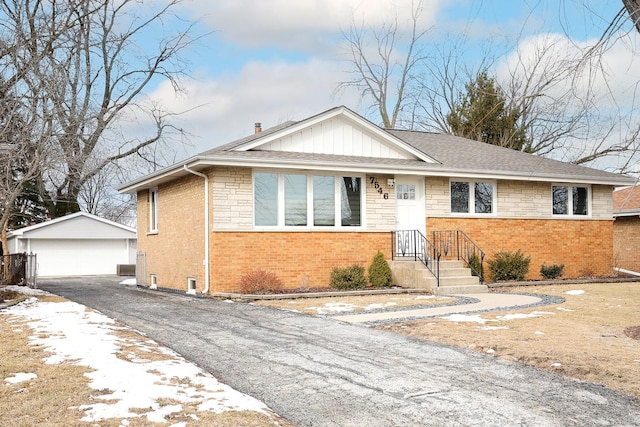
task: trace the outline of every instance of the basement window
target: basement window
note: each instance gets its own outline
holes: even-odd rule
[[[152,289],[157,289],[157,275],[155,274],[151,274],[150,277],[150,282],[151,280],[150,287]]]
[[[187,293],[190,294],[196,294],[196,279],[192,277],[189,277],[188,280],[188,286]]]

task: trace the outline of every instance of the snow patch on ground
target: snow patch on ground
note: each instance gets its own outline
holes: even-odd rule
[[[356,307],[354,304],[342,303],[341,301],[336,303],[327,303],[320,307],[309,307],[310,310],[315,310],[317,314],[327,314],[349,312],[354,311]]]
[[[415,297],[416,300],[429,299],[433,299],[436,297],[433,295],[420,295]]]
[[[480,315],[453,314],[439,318],[446,320],[457,322],[475,322],[480,324],[484,324],[487,322],[495,322],[512,320],[517,319],[524,319],[538,317],[546,315],[551,315],[556,314],[551,312],[544,312],[534,311],[530,313],[517,313],[498,316],[494,320],[482,318]],[[498,326],[489,326],[482,328],[482,330],[503,329],[508,329],[508,327]]]
[[[133,286],[137,285],[137,281],[136,278],[129,278],[120,282],[120,284],[126,285]]]
[[[445,320],[456,322],[474,322],[478,323],[483,324],[487,322],[487,320],[482,318],[480,315],[472,315],[456,314],[452,314],[441,318]]]
[[[388,307],[397,305],[397,303],[393,302],[388,302],[384,304],[380,303],[369,304],[363,308],[368,311],[370,310],[381,309]]]
[[[32,380],[38,377],[35,373],[16,373],[11,377],[5,378],[4,381],[11,384],[15,384]]]
[[[5,286],[4,289],[8,291],[13,291],[26,295],[38,296],[41,295],[48,295],[49,293],[45,291],[24,286],[8,285],[10,286]]]
[[[565,294],[570,295],[581,295],[585,293],[585,291],[583,290],[569,290],[571,291],[566,291]]]
[[[53,354],[44,359],[49,365],[70,362],[87,367],[93,370],[85,374],[90,380],[89,386],[96,390],[108,390],[109,393],[93,396],[94,403],[79,407],[86,413],[81,421],[96,422],[111,418],[133,418],[146,417],[149,422],[167,422],[166,417],[172,413],[181,411],[183,405],[197,405],[198,410],[220,413],[226,411],[254,411],[266,413],[268,408],[261,402],[219,382],[207,372],[200,369],[172,351],[163,347],[148,339],[122,338],[115,335],[116,331],[129,329],[116,324],[112,319],[73,302],[42,302],[35,298],[29,298],[22,303],[6,309],[1,313],[25,319],[34,330],[30,338],[30,344],[42,346],[45,351]],[[134,347],[144,352],[166,354],[166,360],[153,360],[142,359],[127,351],[127,347]],[[158,401],[170,398],[174,404],[162,406]],[[16,374],[15,380],[25,378],[30,374]],[[142,414],[139,408],[151,408]]]
[[[505,320],[524,319],[538,317],[540,317],[548,314],[553,315],[556,313],[548,312],[542,312],[534,311],[530,313],[517,313],[509,314],[502,316],[497,316],[496,319],[499,320]]]

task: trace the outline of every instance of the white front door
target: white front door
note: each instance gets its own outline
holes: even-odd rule
[[[419,230],[424,236],[426,229],[425,196],[424,177],[412,176],[396,176],[395,181],[396,203],[396,230]]]

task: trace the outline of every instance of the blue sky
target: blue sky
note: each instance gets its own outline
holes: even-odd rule
[[[151,98],[176,111],[188,110],[200,106],[181,117],[177,124],[193,135],[191,146],[183,150],[184,157],[250,134],[255,122],[261,122],[264,128],[289,120],[302,119],[338,105],[345,105],[375,122],[377,118],[367,110],[370,101],[351,91],[333,92],[340,82],[348,79],[345,44],[340,30],[348,29],[353,17],[366,26],[377,27],[397,13],[400,26],[406,23],[412,0],[185,0],[178,11],[186,18],[197,21],[196,31],[207,34],[190,52],[190,78],[183,80],[186,93],[176,95],[168,84],[162,84],[149,94]],[[523,1],[509,0],[425,0],[420,23],[425,28],[432,27],[424,43],[437,47],[446,37],[466,35],[465,59],[471,63],[479,61],[486,46],[501,52],[504,62],[512,54],[518,40],[523,44],[550,33],[579,45],[597,40],[622,6],[622,1],[558,0]],[[632,48],[627,45],[611,51],[611,80],[627,92],[637,84],[640,66],[632,53]],[[495,72],[499,73],[499,60]]]

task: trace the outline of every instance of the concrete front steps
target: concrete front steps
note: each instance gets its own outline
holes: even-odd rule
[[[438,287],[436,278],[421,262],[410,259],[411,260],[396,260],[389,262],[392,272],[393,283],[398,286],[416,289],[423,289],[435,295],[462,294],[480,293],[488,292],[488,286],[479,283],[479,277],[471,275],[471,269],[464,267],[463,261],[453,260],[440,260],[440,286]]]

